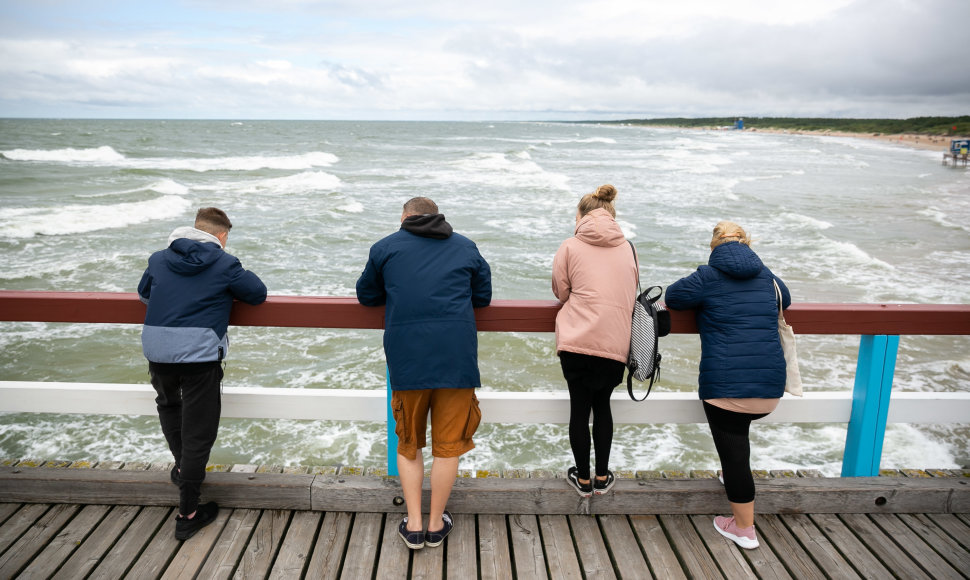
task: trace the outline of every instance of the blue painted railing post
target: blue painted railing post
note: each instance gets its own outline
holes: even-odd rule
[[[863,335],[861,339],[853,395],[853,399],[844,452],[841,476],[846,477],[861,477],[878,475],[891,394],[891,390],[900,336],[874,335]]]
[[[389,476],[398,476],[397,455],[396,451],[398,446],[398,437],[396,434],[396,424],[391,406],[392,396],[392,392],[389,371],[387,368],[386,373],[386,378],[387,390],[386,394],[387,406],[387,472]]]

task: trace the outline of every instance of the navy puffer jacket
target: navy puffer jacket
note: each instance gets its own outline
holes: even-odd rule
[[[779,398],[783,396],[786,377],[786,366],[777,328],[777,304],[773,281],[777,281],[782,295],[783,308],[787,308],[792,301],[786,285],[770,271],[750,247],[736,242],[730,242],[716,247],[711,253],[708,265],[699,266],[693,274],[679,280],[667,288],[665,299],[667,307],[678,310],[695,309],[702,350],[699,377],[699,399],[730,398]]]
[[[473,308],[487,306],[491,299],[491,276],[489,266],[470,239],[453,232],[441,213],[407,217],[399,231],[380,240],[371,247],[367,264],[356,285],[358,301],[365,306],[386,306],[385,315],[384,347],[392,391],[443,388],[475,388],[481,385],[477,357],[477,327]]]

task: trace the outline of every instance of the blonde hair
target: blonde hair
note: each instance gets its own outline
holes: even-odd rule
[[[745,245],[751,245],[752,240],[741,226],[733,222],[727,221],[721,221],[714,227],[712,239],[710,245],[712,250],[716,247],[725,243],[736,241]]]
[[[594,192],[584,195],[581,199],[577,207],[581,217],[598,208],[606,209],[615,219],[616,215],[613,201],[617,194],[616,188],[610,184],[606,184],[597,188]]]

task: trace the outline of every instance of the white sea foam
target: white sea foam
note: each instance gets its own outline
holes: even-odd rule
[[[30,161],[64,163],[112,164],[123,161],[125,157],[109,146],[102,146],[97,148],[87,149],[80,149],[70,148],[51,150],[39,150],[17,149],[0,152],[6,158],[13,161]]]
[[[828,222],[797,213],[784,212],[781,217],[785,220],[787,220],[789,224],[815,230],[825,230],[833,227],[833,224]]]
[[[322,171],[305,171],[288,176],[243,181],[221,181],[213,184],[198,186],[198,190],[219,191],[231,191],[238,194],[283,195],[303,194],[317,192],[331,192],[339,189],[342,183],[339,177]]]
[[[38,161],[71,164],[81,164],[99,166],[116,166],[129,169],[158,170],[178,170],[198,172],[219,171],[253,171],[263,169],[290,170],[301,170],[331,166],[338,162],[339,158],[331,153],[317,151],[285,156],[246,156],[174,158],[130,158],[119,153],[109,146],[103,146],[93,149],[77,149],[71,148],[52,150],[32,150],[18,149],[0,152],[6,158],[13,161]]]
[[[540,187],[568,191],[569,177],[563,174],[544,171],[540,165],[530,159],[521,158],[515,155],[510,156],[502,153],[485,152],[474,154],[450,163],[452,170],[435,173],[436,178],[444,181],[466,183],[471,182],[494,186],[519,187]]]
[[[120,203],[108,205],[68,205],[51,208],[0,208],[0,238],[28,238],[38,235],[68,235],[126,226],[179,216],[191,207],[191,201],[177,195],[165,195],[145,201]]]

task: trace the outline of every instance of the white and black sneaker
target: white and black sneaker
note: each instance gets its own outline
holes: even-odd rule
[[[571,487],[573,487],[581,497],[587,498],[591,496],[593,492],[592,482],[582,483],[579,481],[578,474],[578,468],[574,466],[569,468],[567,471],[567,481]]]
[[[614,485],[616,480],[613,472],[607,470],[606,479],[602,480],[597,477],[593,479],[592,483],[593,485],[593,492],[598,495],[606,494]]]

